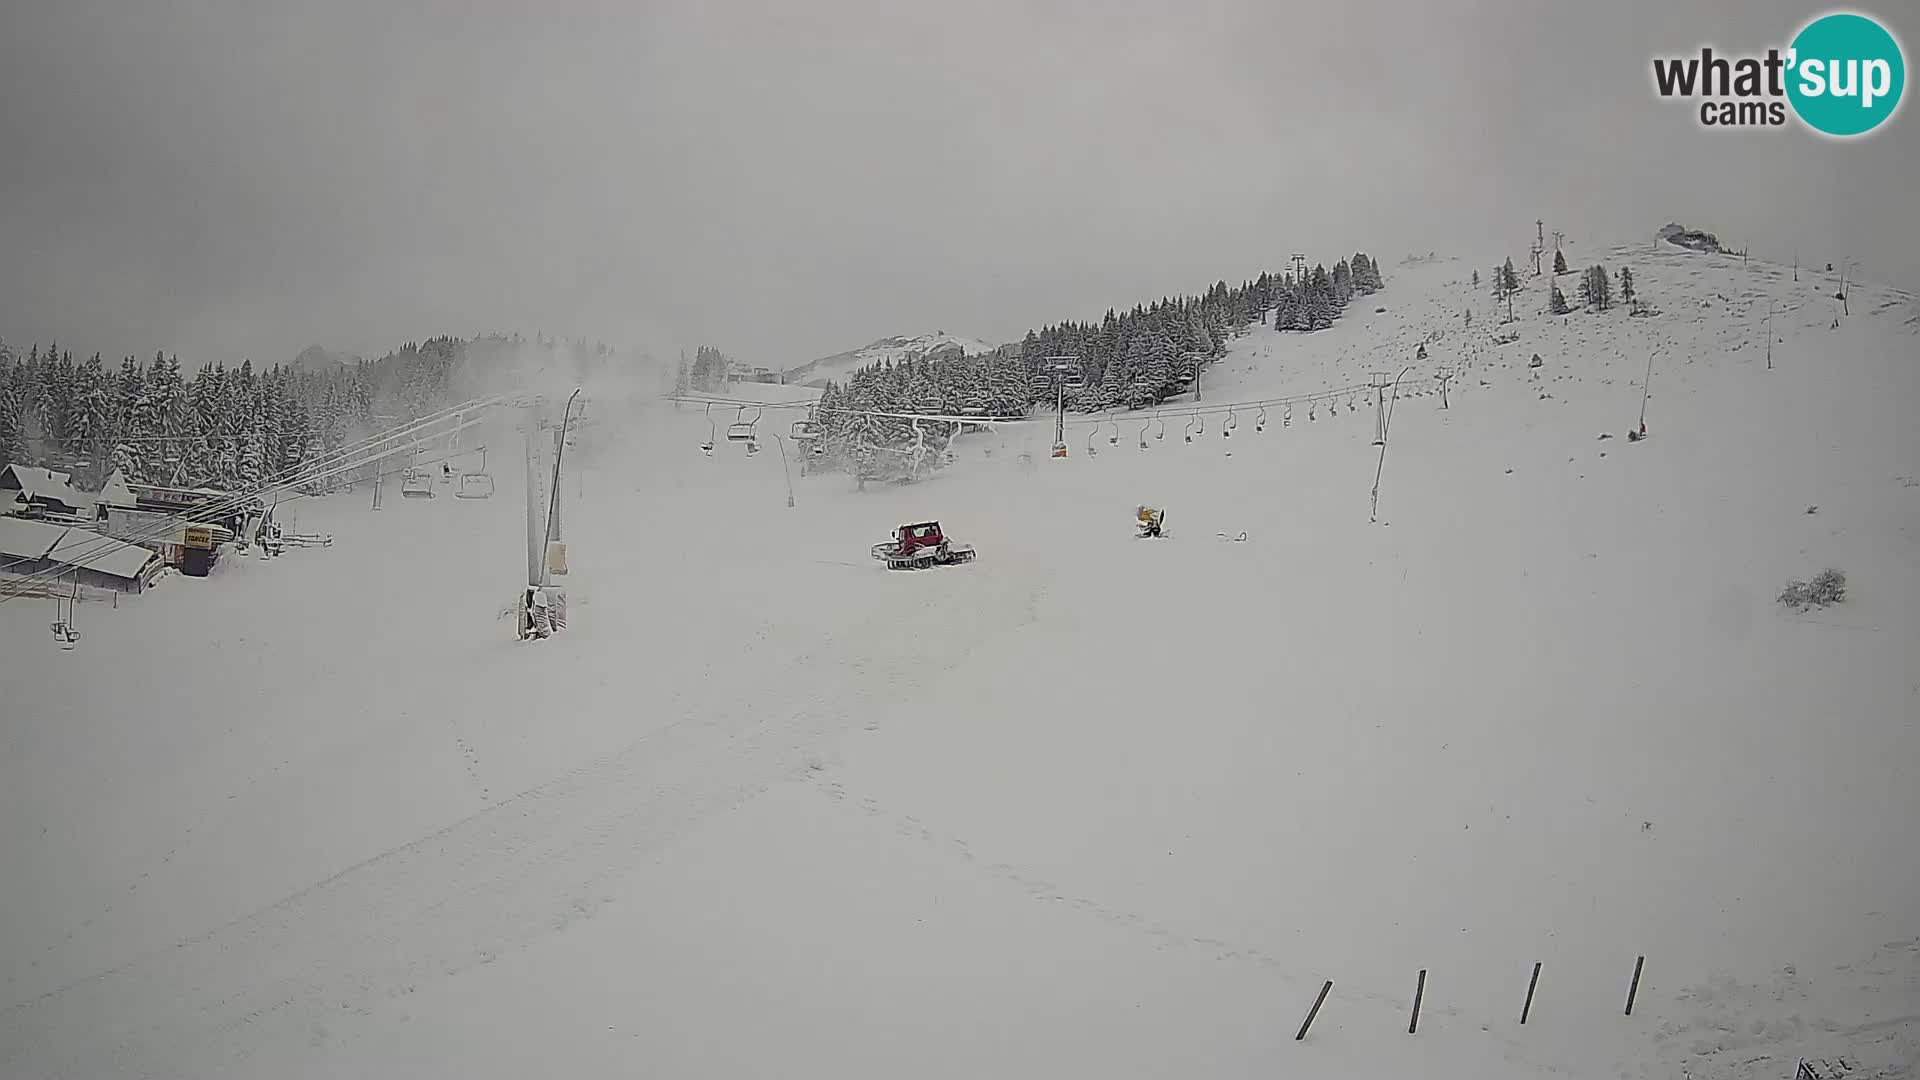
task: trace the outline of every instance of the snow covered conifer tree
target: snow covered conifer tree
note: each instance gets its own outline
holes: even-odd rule
[[[1550,286],[1550,312],[1555,315],[1564,315],[1569,313],[1569,308],[1564,296],[1556,283]]]
[[[1568,267],[1563,252],[1557,248],[1554,255],[1553,268],[1554,275],[1561,275],[1569,272]]]
[[[1611,306],[1611,292],[1609,275],[1603,266],[1596,264],[1587,271],[1588,278],[1587,293],[1588,302],[1599,311],[1607,311]]]
[[[1520,286],[1518,277],[1510,257],[1505,262],[1502,271],[1502,287],[1504,292],[1517,292]]]
[[[1332,280],[1324,265],[1316,264],[1308,289],[1309,330],[1318,330],[1330,327],[1338,314],[1338,305],[1334,292]]]
[[[1633,276],[1629,267],[1623,265],[1619,273],[1620,289],[1621,298],[1634,310],[1638,310]]]
[[[1480,284],[1480,276],[1477,269],[1472,272],[1471,281],[1471,287],[1476,290]]]
[[[0,467],[9,464],[29,464],[29,459],[26,445],[24,415],[26,366],[15,364],[9,356],[0,356]]]

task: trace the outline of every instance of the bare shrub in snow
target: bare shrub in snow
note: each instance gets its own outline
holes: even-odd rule
[[[1794,580],[1789,581],[1777,599],[1781,603],[1796,611],[1817,607],[1822,608],[1845,600],[1846,581],[1844,573],[1836,568],[1828,568],[1816,575],[1811,582]]]

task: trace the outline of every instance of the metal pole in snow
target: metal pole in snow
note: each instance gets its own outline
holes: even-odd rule
[[[1064,376],[1057,373],[1055,377],[1058,402],[1058,407],[1056,425],[1056,447],[1064,447]]]
[[[1530,979],[1525,1002],[1519,1023],[1526,1025],[1542,965],[1541,962],[1536,962],[1533,967],[1532,975]]]
[[[1317,1015],[1333,984],[1332,980],[1327,980],[1324,984],[1308,1014],[1296,1034],[1296,1041],[1304,1041],[1311,1024]]]
[[[560,512],[561,508],[558,464],[563,449],[564,431],[557,430],[555,436],[555,480],[550,494],[551,504],[547,529],[547,538],[550,542],[564,539]]]
[[[1428,969],[1419,969],[1416,990],[1408,1032],[1410,1034],[1416,1034],[1420,1010],[1424,993],[1424,986]]]
[[[525,465],[526,479],[525,488],[527,519],[527,584],[532,587],[541,584],[541,570],[543,555],[539,547],[539,539],[542,529],[538,511],[538,492],[539,471],[536,464],[536,417],[530,408],[522,427],[525,443]]]
[[[1645,958],[1643,954],[1637,958],[1625,1008],[1625,1015],[1631,1016],[1638,986],[1640,981]]]
[[[553,471],[553,486],[548,514],[545,541],[541,545],[540,573],[539,584],[550,584],[549,571],[545,554],[548,546],[553,540],[558,508],[558,490],[561,474],[562,453],[572,405],[581,390],[577,387],[567,400],[563,413],[563,419],[556,442],[556,453]]]
[[[787,506],[791,508],[795,507],[795,502],[787,456],[784,449],[784,438],[777,432],[772,433],[776,440],[776,445],[780,452],[787,489]]]
[[[1648,399],[1650,395],[1650,379],[1653,362],[1657,349],[1650,352],[1646,374],[1643,380],[1643,400],[1639,420],[1639,428],[1643,433],[1645,428],[1645,415]]]
[[[1412,367],[1408,366],[1392,381],[1393,395],[1380,410],[1379,424],[1380,450],[1376,471],[1376,477],[1372,491],[1372,513],[1369,521],[1377,522],[1377,505],[1380,482],[1384,466],[1384,458],[1391,408],[1397,400],[1397,387],[1400,380]]]

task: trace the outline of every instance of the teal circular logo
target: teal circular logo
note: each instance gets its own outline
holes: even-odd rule
[[[1869,133],[1890,118],[1898,108],[1904,88],[1904,59],[1898,43],[1887,29],[1871,18],[1851,13],[1838,13],[1821,16],[1802,29],[1790,44],[1790,71],[1787,94],[1797,115],[1810,127],[1829,136],[1848,137]]]

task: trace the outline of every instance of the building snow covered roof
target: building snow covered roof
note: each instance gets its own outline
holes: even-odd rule
[[[129,486],[124,474],[121,470],[114,469],[95,498],[98,503],[129,508],[137,506],[137,501]]]
[[[71,474],[15,463],[0,469],[0,488],[18,491],[29,501],[58,504],[67,511],[78,511],[93,505],[93,498],[71,487]]]
[[[154,552],[82,529],[19,518],[0,517],[0,557],[8,562],[49,560],[127,579],[137,578],[157,556]]]
[[[10,561],[16,559],[29,561],[44,558],[68,531],[67,527],[19,518],[0,518],[0,554]]]

